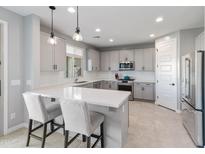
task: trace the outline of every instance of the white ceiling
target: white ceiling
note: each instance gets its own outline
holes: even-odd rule
[[[203,27],[203,7],[198,7],[194,6],[188,7],[181,7],[173,6],[175,7],[151,6],[85,6],[80,6],[79,9],[79,14],[80,26],[82,34],[84,39],[83,42],[88,43],[94,46],[99,47],[103,47],[143,43],[147,42],[151,42],[155,39],[149,37],[149,34],[154,33],[156,37],[159,37],[178,30],[199,27]],[[74,33],[76,25],[76,14],[71,14],[67,12],[67,6],[57,6],[54,16],[54,26],[56,30],[62,33],[66,34],[70,36]],[[50,11],[48,7],[42,6],[11,6],[7,7],[4,7],[19,14],[25,16],[31,14],[35,14],[41,17],[41,24],[45,26],[50,26]],[[157,16],[163,16],[165,20],[161,23],[156,23],[155,20]],[[101,32],[96,34],[95,30],[96,28],[100,28]],[[99,39],[95,39],[91,37],[98,35],[102,37]],[[113,38],[114,42],[110,43],[108,38]]]

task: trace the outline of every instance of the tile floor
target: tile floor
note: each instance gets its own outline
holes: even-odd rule
[[[128,134],[128,141],[124,148],[159,148],[170,147],[191,148],[195,147],[195,146],[184,128],[182,124],[181,116],[177,113],[167,109],[160,106],[155,105],[152,103],[141,102],[137,101],[129,102],[129,120],[130,124]],[[25,147],[26,138],[27,134],[27,129],[22,128],[6,136],[0,137],[0,148],[13,148],[11,147],[18,148]],[[54,147],[59,148],[63,147],[63,136],[59,133],[55,133],[48,137],[46,143],[46,147]],[[74,148],[81,147],[86,147],[86,144],[81,142],[80,140],[77,140],[72,143],[70,147]],[[40,147],[40,142],[35,140],[31,138],[30,147]]]

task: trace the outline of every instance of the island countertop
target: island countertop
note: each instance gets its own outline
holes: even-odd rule
[[[61,86],[63,85],[59,86],[54,86],[33,90],[30,92],[35,93],[44,96],[57,98],[68,99],[72,99],[81,100],[87,102],[88,104],[104,106],[104,107],[108,107],[119,108],[128,98],[130,94],[130,92],[123,91],[109,90],[101,89],[97,89],[78,87],[72,87],[67,85]]]

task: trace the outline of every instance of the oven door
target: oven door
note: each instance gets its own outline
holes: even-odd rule
[[[133,100],[133,86],[130,84],[122,83],[118,83],[118,90],[125,91],[130,91],[131,93],[130,97],[129,95],[129,100]]]

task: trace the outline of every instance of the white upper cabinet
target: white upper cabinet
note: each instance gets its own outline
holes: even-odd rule
[[[144,63],[143,61],[144,53],[143,49],[136,49],[135,52],[135,70],[138,71],[143,71]]]
[[[134,61],[134,51],[132,50],[120,50],[120,62],[129,61]]]
[[[119,51],[110,51],[110,70],[113,71],[118,71],[119,69]]]
[[[40,41],[40,70],[43,71],[53,71],[53,64],[54,66],[53,62],[54,64],[53,59],[53,52],[54,52],[52,47],[49,43],[48,45],[48,39],[49,35],[41,34]]]
[[[66,68],[66,43],[64,39],[58,38],[57,39],[57,44],[55,46],[55,56],[54,54],[55,58],[56,70],[59,71],[64,71]]]
[[[110,52],[102,52],[100,53],[101,61],[100,59],[101,65],[101,71],[110,71]]]
[[[195,42],[195,50],[205,50],[204,42],[205,42],[204,36],[204,32],[202,33],[198,36],[196,37]]]
[[[52,45],[48,43],[49,34],[47,33],[41,32],[40,41],[40,69],[42,72],[47,71],[63,71],[65,70],[66,60],[66,43],[64,39],[58,38],[57,39],[57,43],[56,45]]]
[[[99,52],[93,49],[89,49],[88,51],[87,49],[87,70],[90,71],[99,71],[100,69],[100,56]]]
[[[153,48],[147,48],[149,49],[144,49],[144,58],[143,56],[144,64],[144,70],[147,71],[153,71],[155,67],[155,59],[154,61],[155,58],[154,57],[155,53],[155,49]]]
[[[119,51],[104,51],[106,52],[101,52],[101,71],[118,71],[119,69]]]
[[[154,71],[155,65],[155,49],[153,48],[148,48],[146,49],[136,49],[135,52],[135,70],[138,71]]]

